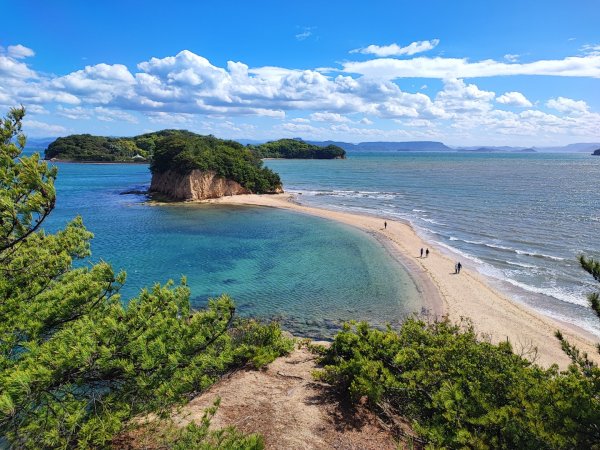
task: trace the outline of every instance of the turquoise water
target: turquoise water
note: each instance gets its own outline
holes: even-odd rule
[[[600,158],[585,154],[516,154],[432,153],[397,152],[393,153],[351,153],[347,160],[324,161],[270,160],[267,165],[280,173],[287,191],[297,193],[301,202],[310,205],[374,214],[379,216],[407,220],[425,237],[450,251],[467,267],[480,271],[514,298],[548,315],[580,326],[600,336],[600,324],[587,304],[586,294],[598,286],[581,270],[576,260],[579,253],[600,258]]]
[[[44,226],[51,231],[63,226],[76,215],[82,215],[85,224],[95,235],[92,245],[92,261],[107,260],[116,268],[127,271],[127,282],[122,291],[124,299],[135,297],[140,288],[186,275],[194,306],[203,306],[208,298],[227,293],[234,297],[240,314],[279,319],[288,330],[297,334],[314,337],[330,337],[344,320],[363,319],[379,324],[399,322],[404,316],[421,310],[415,285],[405,272],[400,271],[384,248],[372,237],[353,228],[315,217],[269,208],[202,205],[170,205],[152,206],[144,202],[145,196],[119,194],[123,191],[135,188],[147,188],[150,178],[147,165],[105,165],[59,164],[57,207]]]

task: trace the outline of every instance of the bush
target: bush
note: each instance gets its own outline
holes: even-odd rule
[[[479,341],[470,324],[454,325],[447,321],[431,323],[410,319],[398,331],[373,329],[364,323],[345,325],[323,357],[324,368],[319,377],[337,386],[355,401],[365,397],[369,405],[383,415],[404,417],[410,422],[415,432],[432,448],[482,448],[527,449],[600,448],[600,374],[598,369],[587,374],[574,365],[564,372],[559,372],[557,365],[545,370],[513,353],[509,343],[494,344]]]

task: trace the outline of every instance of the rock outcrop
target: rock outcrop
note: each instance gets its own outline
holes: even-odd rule
[[[592,155],[599,156],[600,156],[600,149],[595,150],[592,154]]]
[[[215,172],[206,172],[198,170],[194,170],[185,175],[169,170],[165,172],[153,174],[150,189],[151,192],[155,192],[163,195],[173,200],[181,200],[186,201],[201,200],[219,197],[253,193],[252,192],[234,181],[217,176]]]

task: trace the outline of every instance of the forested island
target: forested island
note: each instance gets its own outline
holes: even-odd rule
[[[346,155],[346,151],[340,147],[332,144],[324,146],[312,144],[299,139],[282,139],[273,141],[258,145],[248,147],[261,158],[309,159],[345,159]]]
[[[200,138],[220,140],[212,136],[204,136],[185,130],[166,129],[161,131],[144,134],[132,137],[109,137],[86,134],[72,135],[58,138],[48,146],[45,152],[45,159],[51,160],[85,162],[147,162],[152,160],[158,142],[166,138],[175,137],[185,140],[196,140]],[[298,139],[282,139],[258,145],[250,145],[246,147],[234,141],[224,140],[239,149],[247,149],[259,158],[317,159],[342,159],[346,157],[346,151],[338,146],[332,144],[324,146],[314,145]]]
[[[45,159],[52,160],[87,162],[144,162],[152,157],[156,142],[165,137],[175,135],[184,137],[194,135],[194,133],[180,130],[164,130],[157,132],[149,133],[133,137],[106,137],[87,134],[73,135],[58,138],[48,146],[45,152]]]
[[[263,167],[261,159],[248,148],[234,141],[218,139],[212,136],[202,136],[188,133],[167,135],[155,141],[152,163],[150,167],[152,174],[151,191],[164,195],[173,200],[199,200],[239,194],[259,194],[283,192],[280,177],[268,168]]]

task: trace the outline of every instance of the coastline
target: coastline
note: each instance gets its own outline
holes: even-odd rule
[[[409,274],[415,283],[424,301],[423,307],[434,316],[446,315],[455,323],[464,318],[470,318],[476,331],[484,338],[496,343],[507,339],[512,343],[514,351],[546,367],[556,362],[563,369],[571,362],[562,350],[553,332],[560,330],[566,338],[593,359],[598,360],[595,344],[586,333],[574,326],[546,317],[524,305],[515,302],[494,288],[468,263],[463,262],[464,268],[458,276],[454,274],[454,261],[449,255],[446,249],[438,248],[420,237],[409,224],[387,219],[387,230],[383,226],[383,218],[306,206],[296,202],[291,194],[271,195],[242,195],[206,200],[202,203],[272,207],[291,210],[340,222],[353,226],[374,236]],[[428,258],[418,257],[420,248],[429,248],[430,253]],[[537,347],[537,357],[533,350]]]

